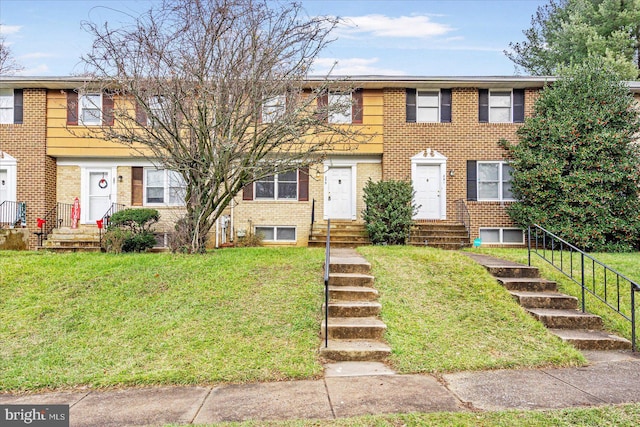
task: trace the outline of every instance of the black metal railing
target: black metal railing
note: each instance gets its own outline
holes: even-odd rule
[[[315,222],[315,199],[316,198],[312,199],[311,220],[311,226],[312,228]]]
[[[458,223],[462,224],[465,228],[467,233],[467,238],[470,239],[470,233],[471,225],[470,214],[466,205],[465,201],[463,199],[459,199],[456,201],[457,205]]]
[[[7,200],[0,203],[0,228],[7,228],[26,227],[26,202],[21,202],[7,201]]]
[[[61,203],[58,202],[49,212],[47,212],[43,218],[38,220],[38,223],[42,225],[41,230],[39,233],[40,240],[46,240],[48,236],[55,228],[70,227],[72,223],[72,219],[71,214],[72,214],[73,204]]]
[[[610,309],[617,313],[631,325],[631,339],[633,352],[637,351],[636,330],[637,314],[636,316],[635,293],[640,291],[639,284],[571,244],[538,225],[534,224],[528,228],[528,262],[530,266],[532,253],[539,256],[581,287],[581,311],[586,312],[586,296],[590,295]],[[624,295],[629,292],[629,301]]]
[[[100,220],[97,221],[98,228],[99,232],[99,236],[100,246],[102,246],[103,228],[106,229],[109,225],[110,219],[112,215],[126,207],[124,204],[112,203],[109,209],[105,213]]]
[[[325,348],[328,348],[328,331],[329,309],[329,281],[330,259],[330,219],[327,219],[327,232],[325,250],[324,277],[325,302],[324,306],[325,328]]]

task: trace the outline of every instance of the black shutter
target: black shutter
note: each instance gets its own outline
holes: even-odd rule
[[[440,108],[441,114],[440,121],[443,123],[451,123],[452,119],[452,111],[451,107],[452,101],[452,89],[441,89],[440,94],[441,104]]]
[[[23,124],[23,89],[14,89],[14,115],[13,124]]]
[[[309,201],[309,167],[303,167],[298,170],[298,201]]]
[[[352,94],[352,123],[357,124],[363,124],[363,89],[356,89]]]
[[[78,96],[77,92],[70,90],[67,93],[67,125],[78,125]]]
[[[524,123],[524,103],[525,89],[513,89],[513,123]]]
[[[483,123],[487,123],[489,120],[489,93],[488,89],[479,89],[479,112],[478,119],[479,117],[479,122]]]
[[[472,201],[477,201],[477,162],[474,160],[467,160],[467,200]]]
[[[406,88],[406,123],[416,123],[416,89]]]

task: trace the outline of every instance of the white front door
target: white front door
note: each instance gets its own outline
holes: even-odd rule
[[[8,200],[8,190],[9,186],[8,179],[8,173],[6,169],[0,169],[0,204],[3,202]]]
[[[330,167],[325,174],[325,191],[324,204],[325,218],[332,219],[353,219],[352,204],[353,204],[352,183],[352,167]]]
[[[112,184],[111,169],[103,169],[89,171],[88,207],[87,215],[85,217],[87,223],[95,223],[95,221],[102,218],[105,213],[110,209],[112,201],[111,199],[113,182]]]
[[[415,174],[413,178],[413,183],[415,194],[415,203],[420,206],[415,218],[418,219],[441,219],[441,200],[443,188],[441,176],[441,169],[440,165],[434,164],[428,164],[424,165],[417,165],[415,169]]]

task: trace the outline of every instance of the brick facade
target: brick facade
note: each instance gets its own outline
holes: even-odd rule
[[[17,163],[16,202],[26,202],[27,208],[27,228],[29,232],[28,248],[34,249],[37,243],[37,237],[32,233],[37,231],[36,218],[42,217],[55,206],[56,196],[56,160],[46,154],[46,125],[47,121],[46,112],[47,102],[45,89],[34,89],[24,88],[23,93],[23,124],[0,124],[0,151],[4,152],[16,159]]]

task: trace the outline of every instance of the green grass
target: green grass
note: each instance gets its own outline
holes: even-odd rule
[[[161,254],[114,255],[104,254],[62,254],[3,252],[0,256],[0,309],[2,316],[0,328],[0,390],[30,390],[46,388],[68,388],[80,385],[98,387],[145,384],[208,384],[222,382],[265,381],[318,377],[323,370],[316,357],[321,308],[323,251],[306,249],[231,249],[200,256]]]
[[[371,262],[382,305],[382,317],[388,328],[385,336],[393,351],[390,361],[394,368],[403,373],[442,372],[450,371],[581,364],[584,360],[580,353],[551,334],[538,322],[522,310],[504,288],[482,267],[464,255],[453,251],[443,251],[431,248],[370,246],[358,249]]]
[[[318,355],[321,314],[323,249],[299,248],[243,248],[218,251],[202,255],[142,254],[53,254],[41,252],[0,252],[0,343],[0,391],[30,391],[88,386],[93,388],[164,384],[210,384],[316,378],[323,374]],[[390,362],[400,373],[441,372],[517,367],[578,365],[584,361],[580,354],[554,337],[524,312],[484,269],[459,253],[426,248],[368,247],[360,250],[372,263],[383,306],[382,317],[388,326],[387,339],[394,350]]]
[[[590,255],[634,281],[640,284],[640,252],[632,253],[594,253]],[[593,296],[586,292],[586,311],[601,316],[604,322],[605,328],[631,340],[631,323],[615,312],[600,302]],[[572,281],[544,260],[532,253],[532,265],[540,268],[541,276],[556,281],[561,292],[575,296],[581,301],[581,286]],[[620,304],[620,310],[630,318],[631,312],[631,305],[630,284],[624,280],[620,282],[619,293],[615,274],[608,272],[607,277],[606,297],[608,301],[616,307]],[[601,298],[605,298],[604,270],[596,264],[585,258],[585,285]],[[554,262],[559,266],[561,259],[564,270],[568,273],[573,270],[574,278],[581,282],[581,262],[579,254],[571,254],[567,252],[554,252]],[[482,248],[477,250],[483,253],[527,264],[527,249]],[[640,294],[636,293],[636,316],[640,320]],[[551,259],[551,251],[546,251],[546,256]],[[571,260],[573,255],[573,265]]]
[[[489,412],[433,413],[420,413],[366,416],[331,420],[305,420],[274,422],[264,422],[222,423],[214,425],[221,426],[253,427],[258,426],[285,427],[313,426],[322,427],[360,427],[364,426],[391,427],[427,426],[436,427],[544,427],[552,426],[559,427],[571,427],[575,426],[590,427],[634,427],[640,424],[640,404],[625,405],[543,411],[511,411]]]

